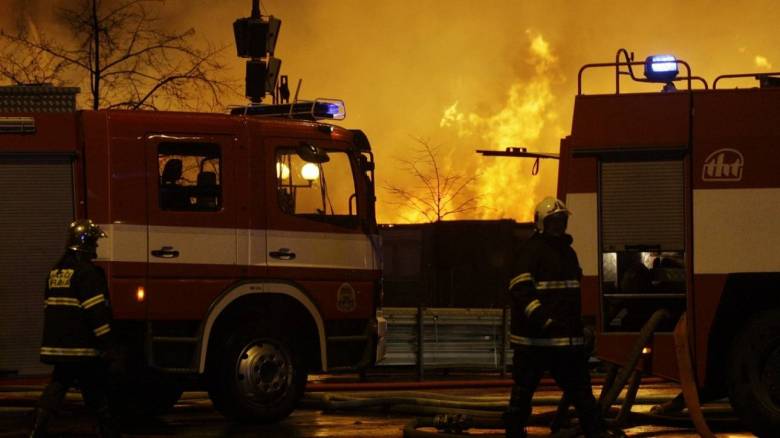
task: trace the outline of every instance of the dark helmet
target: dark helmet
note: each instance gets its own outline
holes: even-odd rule
[[[80,219],[72,222],[69,226],[66,248],[75,251],[85,252],[92,255],[96,255],[98,239],[108,237],[101,228],[88,219]]]

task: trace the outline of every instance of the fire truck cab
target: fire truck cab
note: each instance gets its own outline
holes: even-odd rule
[[[558,195],[574,213],[568,226],[583,269],[583,313],[597,328],[597,356],[609,362],[621,364],[643,325],[657,309],[666,309],[672,317],[662,322],[652,339],[645,370],[673,379],[680,379],[672,330],[685,311],[695,378],[703,398],[729,397],[736,412],[753,432],[763,437],[780,435],[780,257],[777,252],[780,245],[780,90],[776,74],[727,75],[715,80],[711,89],[705,80],[691,75],[687,63],[667,56],[635,62],[622,50],[614,63],[585,65],[580,71],[571,135],[561,141]],[[620,76],[654,82],[653,73],[678,72],[678,67],[688,68],[686,76],[663,78],[664,92],[621,93]],[[583,77],[598,67],[615,69],[616,87],[614,94],[584,94]],[[725,89],[717,86],[723,81],[753,76],[760,80],[760,87]],[[644,64],[648,79],[636,77],[632,67]]]
[[[343,103],[319,100],[283,108],[255,107],[236,109],[230,114],[130,111],[23,112],[0,114],[0,178],[3,182],[4,227],[16,235],[16,271],[3,276],[3,308],[23,307],[28,325],[40,331],[42,280],[64,247],[64,233],[71,218],[90,218],[109,235],[99,243],[97,263],[106,270],[115,329],[127,356],[127,375],[118,400],[129,408],[155,415],[174,405],[187,381],[207,390],[217,409],[232,419],[273,422],[291,413],[303,392],[309,372],[370,367],[383,353],[385,323],[381,311],[379,244],[375,217],[372,150],[366,137],[360,130],[349,130],[315,120],[344,114]],[[33,335],[24,346],[1,354],[18,367],[37,361],[37,340]]]

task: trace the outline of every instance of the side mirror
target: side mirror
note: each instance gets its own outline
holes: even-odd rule
[[[311,144],[303,143],[296,150],[297,155],[302,159],[307,162],[313,163],[317,163],[321,164],[329,161],[329,157],[326,152],[319,148]]]

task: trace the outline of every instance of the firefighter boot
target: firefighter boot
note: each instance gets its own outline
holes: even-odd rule
[[[505,425],[506,437],[509,438],[527,438],[527,433],[523,424],[520,422],[518,420],[513,412],[507,412],[502,415],[503,421]]]
[[[119,438],[121,436],[117,420],[111,413],[106,406],[98,411],[98,436],[101,438]]]
[[[40,438],[47,437],[47,429],[49,421],[51,417],[51,412],[45,409],[40,408],[36,408],[34,412],[34,419],[32,429],[30,434],[30,438]]]

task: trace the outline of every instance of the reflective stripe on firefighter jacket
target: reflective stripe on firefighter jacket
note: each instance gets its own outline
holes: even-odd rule
[[[512,311],[510,343],[514,345],[552,347],[560,347],[584,345],[583,328],[580,315],[581,309],[580,284],[581,271],[576,254],[571,247],[572,239],[568,234],[558,238],[544,234],[536,233],[517,248],[514,260],[514,274],[509,283],[509,292],[511,297]]]
[[[61,260],[55,268],[50,271],[46,286],[44,304],[44,326],[42,344],[40,351],[41,361],[50,364],[83,361],[100,356],[100,352],[110,347],[113,341],[113,335],[111,331],[111,313],[107,297],[107,283],[102,269],[88,261],[80,260],[74,252],[69,251]]]

